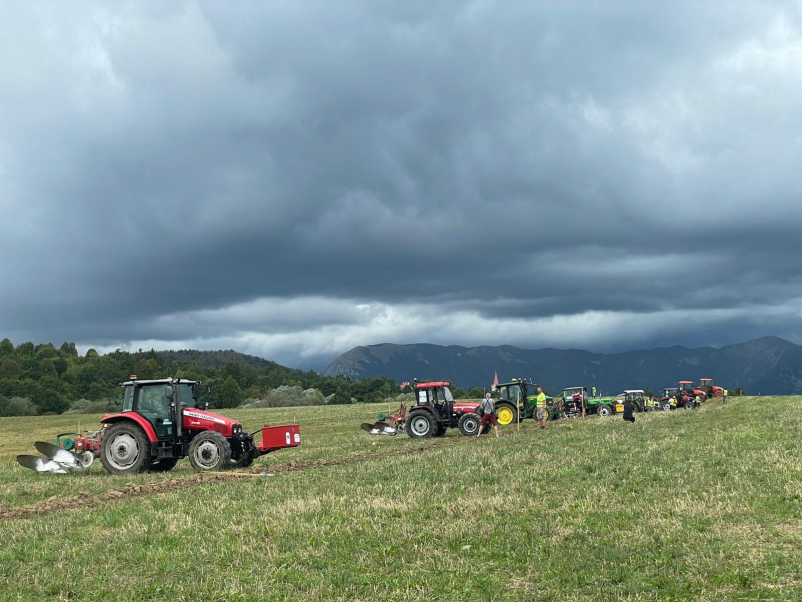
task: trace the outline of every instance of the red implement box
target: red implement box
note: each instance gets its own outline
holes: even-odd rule
[[[266,426],[262,428],[262,437],[261,441],[258,445],[258,449],[261,454],[265,454],[280,449],[299,446],[301,443],[299,425],[283,425],[281,426]]]

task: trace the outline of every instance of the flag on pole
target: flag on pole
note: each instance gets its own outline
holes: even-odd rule
[[[495,373],[494,380],[492,385],[491,390],[494,391],[497,389],[499,382],[498,378],[497,371]]]

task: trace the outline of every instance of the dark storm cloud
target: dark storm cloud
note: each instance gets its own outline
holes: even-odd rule
[[[802,148],[802,16],[796,4],[767,2],[698,3],[566,2],[550,7],[527,2],[318,2],[122,4],[93,3],[8,4],[0,52],[6,71],[0,85],[0,236],[3,331],[15,340],[75,340],[86,345],[233,346],[286,361],[334,354],[358,343],[386,340],[621,348],[641,344],[727,343],[758,333],[802,339],[798,305],[802,290],[798,271]]]

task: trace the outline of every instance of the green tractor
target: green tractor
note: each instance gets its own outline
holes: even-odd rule
[[[512,379],[511,382],[498,384],[496,390],[498,397],[496,404],[497,420],[500,425],[516,424],[519,412],[521,421],[527,418],[534,418],[536,410],[537,387],[531,380],[519,379]],[[547,418],[552,416],[553,399],[547,396],[546,400],[547,406]]]
[[[590,415],[608,416],[618,412],[616,399],[608,397],[588,397],[588,391],[586,387],[570,387],[563,390],[562,395],[563,403],[573,412],[566,415],[570,417],[574,412],[568,403],[572,400],[577,401],[582,400],[584,403],[584,408],[585,414]]]

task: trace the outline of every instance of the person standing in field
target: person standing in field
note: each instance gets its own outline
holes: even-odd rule
[[[537,388],[538,393],[536,401],[536,418],[539,420],[541,429],[544,429],[546,424],[546,396],[541,387]]]
[[[624,404],[623,420],[632,423],[636,422],[635,421],[634,413],[635,409],[635,405],[633,401],[629,399],[627,399]]]
[[[728,391],[725,387],[725,389],[723,389],[723,403],[726,404],[728,400]]]
[[[476,438],[478,439],[488,422],[492,425],[495,432],[495,435],[498,439],[499,435],[497,425],[497,420],[495,414],[495,409],[493,400],[490,392],[487,392],[484,399],[481,404],[483,414]]]
[[[594,386],[592,386],[591,391],[591,396],[592,398],[596,398],[596,387]]]
[[[701,400],[699,395],[696,395],[695,400],[695,405],[697,408],[700,407],[701,403]]]

